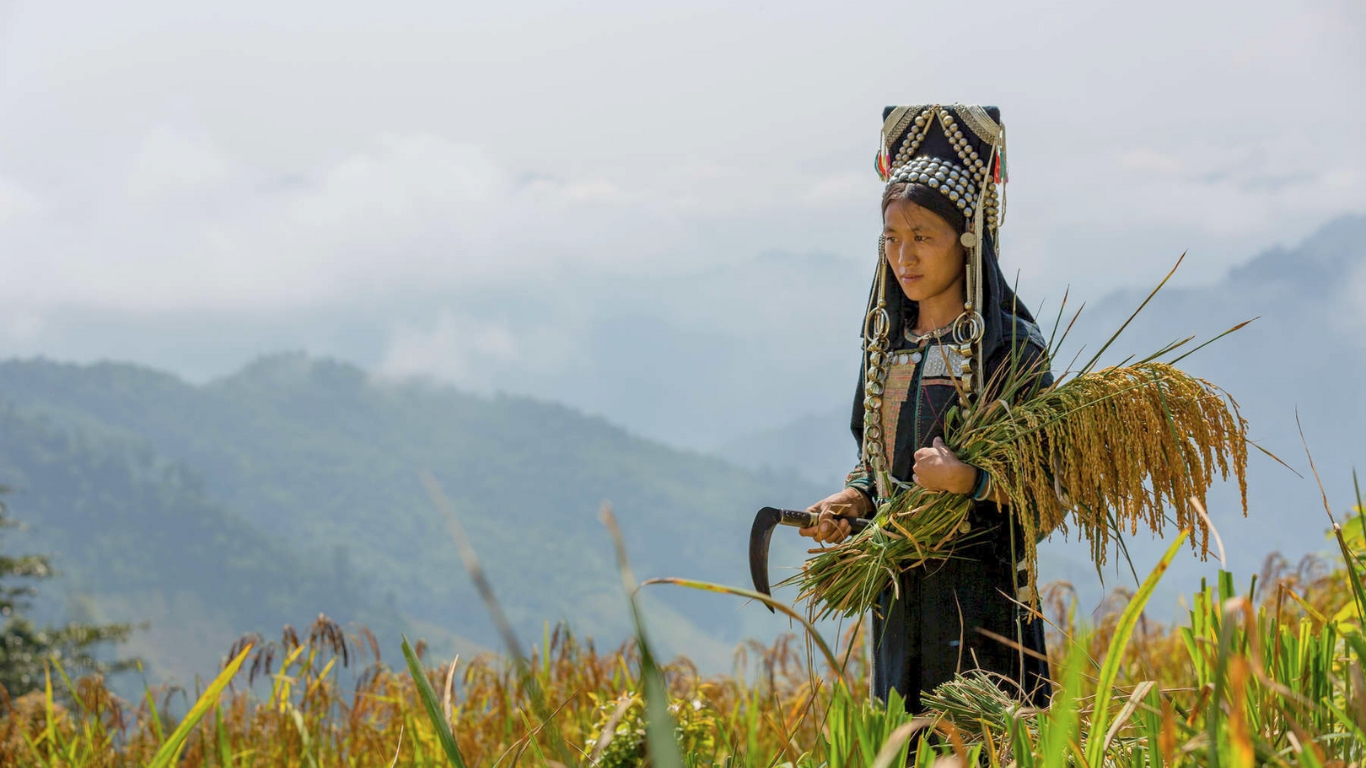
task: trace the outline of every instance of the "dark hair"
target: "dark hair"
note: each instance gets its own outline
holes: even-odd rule
[[[959,234],[966,231],[967,220],[953,202],[937,191],[925,185],[917,183],[894,183],[887,186],[882,197],[882,210],[884,214],[891,203],[897,200],[906,200],[926,209],[942,218]]]

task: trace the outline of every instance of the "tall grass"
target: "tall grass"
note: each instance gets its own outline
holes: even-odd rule
[[[1166,627],[1143,616],[1144,602],[1163,572],[1160,566],[1137,592],[1116,594],[1096,620],[1083,624],[1064,584],[1051,586],[1042,602],[1053,627],[1055,698],[1048,710],[1025,709],[987,676],[960,677],[926,697],[929,712],[908,714],[899,702],[869,703],[857,631],[838,639],[835,658],[852,662],[842,671],[798,637],[740,646],[731,675],[701,675],[685,658],[658,665],[656,697],[667,717],[651,715],[648,663],[638,639],[606,651],[562,626],[550,628],[521,662],[494,654],[439,663],[406,642],[404,666],[390,668],[362,627],[349,632],[322,618],[303,633],[288,631],[276,642],[241,643],[231,649],[230,662],[178,725],[165,719],[165,691],[148,689],[138,701],[121,701],[97,677],[70,681],[55,661],[46,689],[12,701],[0,695],[0,766],[377,766],[664,765],[674,753],[683,765],[806,766],[928,765],[939,756],[1002,767],[1216,765],[1349,766],[1366,762],[1366,639],[1363,635],[1366,530],[1358,513],[1335,526],[1336,559],[1291,566],[1276,558],[1242,589],[1227,572],[1194,592],[1185,622]],[[544,699],[547,717],[538,717],[531,692]]]

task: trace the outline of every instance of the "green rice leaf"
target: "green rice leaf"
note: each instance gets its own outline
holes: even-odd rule
[[[458,768],[465,768],[466,764],[453,735],[449,724],[444,718],[438,697],[428,681],[420,661],[405,635],[401,647],[411,675],[429,719],[435,730],[440,744],[450,764]]]
[[[1156,587],[1190,532],[1184,529],[1172,543],[1162,558],[1146,579],[1125,608],[1116,627],[1097,681],[1096,695],[1089,735],[1086,746],[1086,761],[1093,766],[1098,766],[1102,763],[1110,715],[1109,706],[1124,651],[1146,605]]]
[[[181,722],[159,749],[147,768],[169,768],[177,763],[185,742],[190,733],[211,708],[215,706],[223,690],[235,675],[253,647],[249,643],[234,659],[230,661],[199,698]]]

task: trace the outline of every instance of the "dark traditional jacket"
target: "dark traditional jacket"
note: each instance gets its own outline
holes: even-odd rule
[[[885,701],[893,688],[903,695],[911,712],[921,709],[920,695],[949,680],[957,673],[976,668],[1002,675],[1002,685],[1018,697],[1042,707],[1050,695],[1042,622],[1015,601],[1028,604],[1030,593],[1022,561],[1023,539],[1010,509],[991,502],[974,502],[969,517],[970,539],[958,547],[954,557],[939,564],[908,569],[899,574],[899,598],[889,589],[878,598],[873,618],[874,695]],[[917,346],[899,333],[893,344],[883,396],[883,434],[893,438],[886,449],[893,478],[907,484],[911,479],[915,452],[943,436],[945,415],[960,399],[952,378],[961,372],[962,359],[954,347],[933,341]],[[1037,366],[1040,387],[1053,381],[1044,363],[1045,343],[1034,323],[1001,310],[1002,340],[986,360],[987,381],[996,380],[1004,365]],[[868,467],[862,463],[848,476],[846,484],[874,499],[877,493]],[[864,400],[862,373],[854,404],[851,427],[862,454]]]

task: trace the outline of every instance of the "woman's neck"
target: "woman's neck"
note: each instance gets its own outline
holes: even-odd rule
[[[917,322],[911,332],[921,335],[940,329],[951,324],[964,312],[965,304],[961,284],[956,284],[952,288],[938,295],[918,302]]]

